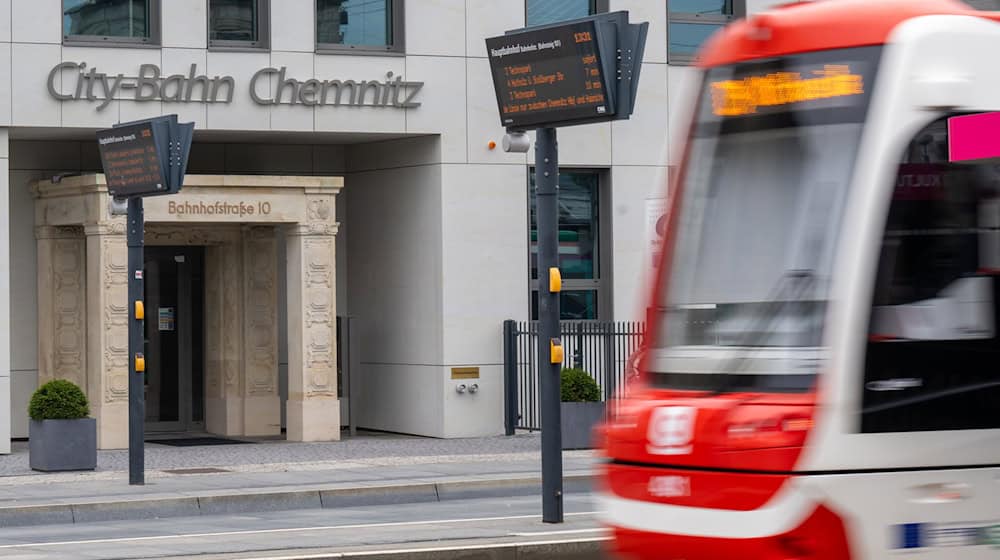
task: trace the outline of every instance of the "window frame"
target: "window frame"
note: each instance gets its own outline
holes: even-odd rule
[[[581,291],[597,291],[597,311],[595,319],[586,320],[609,321],[614,317],[612,306],[612,282],[613,262],[611,233],[612,229],[612,217],[610,211],[612,201],[610,183],[611,176],[610,169],[605,167],[559,166],[559,173],[584,173],[597,175],[598,235],[597,245],[598,255],[597,277],[590,279],[562,279],[562,292]],[[539,287],[539,279],[531,279],[531,208],[532,204],[531,193],[531,179],[534,172],[534,165],[528,165],[525,180],[526,196],[526,219],[527,227],[525,232],[527,245],[526,260],[526,269],[528,284],[528,318],[534,321],[533,306]],[[571,320],[560,317],[560,321]]]
[[[333,43],[322,43],[319,39],[318,0],[313,0],[312,4],[313,10],[313,29],[316,54],[342,54],[371,55],[405,55],[405,23],[404,0],[389,0],[391,13],[390,21],[392,36],[392,41],[390,45],[381,46],[363,45],[349,45]]]
[[[732,0],[732,14],[726,15],[717,15],[713,14],[701,15],[688,12],[672,12],[670,8],[671,0],[667,0],[666,5],[667,14],[666,37],[666,44],[668,64],[685,66],[694,64],[696,55],[672,52],[670,45],[670,23],[683,23],[705,25],[725,25],[746,16],[746,0]]]
[[[206,33],[207,46],[210,51],[227,51],[231,52],[250,51],[262,51],[270,49],[270,0],[255,0],[258,16],[257,29],[258,41],[226,40],[215,40],[211,39],[212,29],[212,19],[211,8],[212,0],[207,0],[206,20],[207,24]]]
[[[590,0],[594,7],[592,15],[606,13],[610,11],[610,0]],[[528,20],[528,3],[533,0],[524,0],[524,18],[525,26],[529,27],[533,25]],[[551,25],[559,22],[550,22],[543,24],[533,24],[536,25]]]
[[[116,47],[139,48],[160,48],[162,39],[161,30],[162,13],[161,8],[161,0],[146,0],[147,10],[149,14],[149,32],[147,37],[127,37],[92,35],[67,35],[64,27],[65,7],[64,2],[60,0],[61,13],[60,20],[62,39],[62,44],[66,46],[93,47]]]
[[[972,427],[930,423],[921,426],[904,419],[898,421],[873,418],[868,415],[907,406],[906,398],[901,398],[896,402],[870,402],[876,398],[869,396],[869,384],[882,381],[907,381],[911,378],[919,378],[921,385],[907,388],[922,388],[926,372],[907,370],[891,377],[876,369],[871,362],[873,355],[884,358],[878,351],[887,348],[904,348],[908,351],[921,345],[940,346],[951,344],[961,346],[989,340],[1000,346],[1000,315],[994,316],[994,336],[990,339],[977,339],[973,338],[951,339],[942,338],[928,339],[919,338],[894,340],[881,340],[872,337],[872,324],[882,276],[884,250],[893,210],[896,202],[895,191],[889,191],[884,213],[879,216],[879,246],[870,278],[866,287],[870,292],[867,301],[867,315],[861,344],[861,366],[858,371],[855,396],[859,405],[854,421],[853,432],[867,437],[906,434],[912,437],[939,437],[942,432],[964,432],[1000,429],[1000,419],[993,425],[984,427],[978,426]],[[904,145],[898,166],[915,163],[904,161],[917,138],[927,133],[928,128],[939,122],[953,117],[982,112],[943,112],[930,115],[919,121],[919,125],[913,128],[911,137]],[[938,419],[935,400],[928,400],[923,403],[916,401],[911,404],[923,407],[916,412],[934,419]],[[943,166],[963,167],[967,165],[991,165],[983,163],[942,163]],[[985,228],[979,225],[980,216],[977,221],[978,236]],[[992,301],[994,307],[998,305],[998,301]],[[974,274],[972,278],[982,277]]]

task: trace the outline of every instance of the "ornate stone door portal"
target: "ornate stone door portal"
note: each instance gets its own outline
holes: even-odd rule
[[[189,176],[179,195],[145,199],[146,245],[205,246],[204,351],[206,431],[223,435],[278,435],[281,429],[278,365],[278,297],[287,297],[288,367],[287,439],[293,441],[330,441],[340,439],[340,413],[337,395],[336,342],[335,197],[344,183],[340,177]],[[98,439],[101,449],[127,448],[128,373],[127,322],[129,310],[124,216],[109,216],[107,191],[103,175],[88,175],[35,184],[38,275],[39,382],[58,377],[73,380],[87,392],[98,427]],[[285,238],[287,294],[278,294],[278,242]],[[158,319],[147,310],[147,321]]]

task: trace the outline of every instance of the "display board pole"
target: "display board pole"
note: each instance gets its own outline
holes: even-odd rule
[[[550,270],[557,267],[558,235],[558,148],[556,127],[539,128],[536,133],[535,152],[535,170],[538,253],[537,259],[539,331],[538,336],[539,375],[541,396],[543,521],[549,523],[563,523],[562,457],[561,452],[561,407],[560,384],[561,360],[551,360],[553,341],[557,341],[560,334],[559,323],[560,311],[559,292],[551,292],[549,278]]]
[[[137,302],[144,301],[144,220],[143,199],[138,196],[128,197],[127,221],[128,277],[129,339],[128,337],[129,362],[129,485],[144,485],[144,433],[145,407],[144,384],[144,322],[137,313]]]

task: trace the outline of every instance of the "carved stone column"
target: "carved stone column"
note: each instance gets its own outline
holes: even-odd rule
[[[243,231],[244,301],[244,436],[277,435],[281,434],[280,401],[278,390],[278,343],[277,248],[276,231],[274,226],[245,227]]]
[[[340,405],[337,393],[335,235],[339,225],[335,222],[334,196],[327,191],[307,192],[307,222],[289,227],[287,238],[288,356],[287,440],[292,441],[333,441],[340,439]]]
[[[92,416],[97,417],[98,446],[102,449],[128,448],[128,332],[127,251],[124,219],[118,218],[93,225],[85,226],[87,258],[86,304],[87,314],[87,391],[91,402]]]
[[[38,308],[38,362],[39,384],[55,379],[66,379],[80,386],[84,391],[88,390],[87,376],[86,273],[86,244],[82,226],[40,226],[36,228],[37,248]]]
[[[205,276],[206,288],[205,312],[206,344],[206,428],[209,433],[234,436],[244,435],[243,363],[243,270],[241,254],[242,247],[238,236],[230,242],[207,247]]]

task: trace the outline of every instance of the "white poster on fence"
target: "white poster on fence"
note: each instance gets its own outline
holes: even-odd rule
[[[668,199],[664,198],[646,199],[646,237],[648,249],[646,253],[646,269],[650,275],[655,274],[663,249],[667,217]]]

